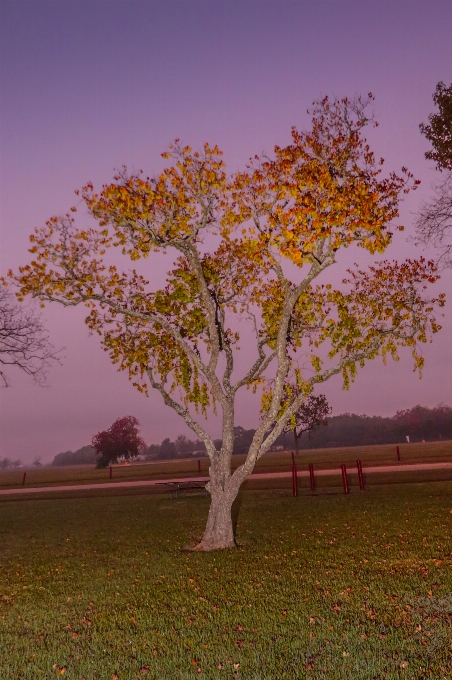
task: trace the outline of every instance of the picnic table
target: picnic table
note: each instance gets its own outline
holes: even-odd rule
[[[159,485],[164,485],[170,487],[164,491],[167,493],[171,493],[173,499],[177,499],[179,494],[182,493],[192,491],[203,491],[208,494],[206,487],[207,481],[192,481],[174,480],[164,482],[158,482]]]

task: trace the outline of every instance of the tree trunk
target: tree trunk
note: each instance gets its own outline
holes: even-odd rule
[[[238,488],[231,492],[231,490],[224,491],[220,488],[213,486],[211,481],[209,487],[211,495],[211,503],[206,526],[202,540],[195,548],[195,550],[206,551],[236,547],[234,535],[232,516],[232,506],[238,492]]]

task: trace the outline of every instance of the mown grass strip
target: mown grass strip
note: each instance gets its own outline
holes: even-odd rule
[[[65,677],[72,680],[154,678],[315,678],[334,680],[349,678],[450,678],[452,608],[451,511],[450,483],[375,486],[362,493],[291,497],[287,490],[243,492],[236,503],[238,550],[205,554],[186,553],[180,548],[200,536],[209,504],[202,496],[185,497],[176,502],[165,496],[141,495],[2,502],[0,577],[0,666],[3,676],[27,679]]]

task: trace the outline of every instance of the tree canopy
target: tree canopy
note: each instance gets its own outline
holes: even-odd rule
[[[107,430],[97,433],[92,440],[92,447],[96,450],[97,459],[96,468],[104,468],[122,458],[126,460],[137,456],[146,445],[144,441],[139,434],[138,428],[139,422],[134,416],[128,416],[117,419]]]
[[[438,108],[437,112],[430,114],[428,124],[420,123],[420,130],[432,145],[433,149],[426,152],[424,157],[435,161],[438,170],[452,170],[452,84],[448,87],[442,82],[438,82],[433,98],[435,104]]]
[[[51,464],[53,466],[65,466],[89,464],[94,464],[96,461],[96,454],[95,450],[92,446],[86,445],[75,451],[70,451],[61,452],[55,456]]]
[[[121,370],[126,370],[138,389],[147,393],[149,385],[160,393],[166,405],[174,409],[205,445],[210,464],[211,508],[199,550],[234,546],[231,508],[240,486],[317,385],[339,374],[347,388],[360,367],[377,356],[397,358],[399,347],[410,347],[416,369],[423,368],[420,346],[439,330],[434,310],[444,304],[444,296],[429,297],[425,289],[439,278],[434,264],[423,259],[400,262],[378,261],[366,269],[357,265],[345,272],[342,285],[334,288],[324,273],[342,262],[338,251],[355,246],[375,256],[386,251],[397,225],[400,198],[418,185],[407,168],[382,176],[383,159],[377,160],[363,135],[366,125],[375,124],[367,111],[369,99],[324,99],[313,104],[311,129],[302,132],[292,128],[291,142],[268,156],[254,157],[243,171],[227,176],[221,150],[206,143],[200,152],[176,141],[164,155],[171,164],[154,179],[122,169],[99,193],[90,182],[79,193],[97,226],[77,229],[73,212],[52,218],[32,235],[32,261],[10,276],[22,296],[29,295],[68,306],[87,305],[87,325],[100,335],[103,347]],[[243,388],[262,391],[262,415],[243,464],[232,473],[236,394]],[[162,287],[153,291],[145,275],[147,258],[173,253],[173,264]],[[222,413],[221,447],[218,451],[201,418],[213,409]],[[254,347],[254,357],[242,375],[236,368],[237,354],[243,344]],[[106,255],[115,246],[135,268],[121,270]],[[287,384],[298,386],[291,399],[285,398]]]
[[[297,453],[299,448],[299,439],[304,432],[312,432],[321,425],[327,426],[327,417],[331,414],[331,409],[325,396],[321,394],[317,396],[310,394],[307,398],[300,406],[287,423],[284,430],[286,432],[292,431],[294,436],[295,446]],[[297,386],[288,385],[285,390],[290,392],[289,397],[297,390]]]

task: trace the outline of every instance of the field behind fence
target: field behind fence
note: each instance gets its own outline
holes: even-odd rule
[[[63,485],[83,485],[97,483],[119,482],[205,476],[208,474],[208,457],[201,458],[201,475],[198,471],[198,457],[187,459],[137,463],[128,466],[113,465],[111,479],[109,468],[98,470],[91,466],[24,468],[0,472],[0,489],[17,488],[22,487],[24,471],[26,473],[25,486],[32,487]],[[346,464],[349,470],[356,469],[356,460],[361,459],[364,472],[370,467],[406,464],[452,462],[452,440],[422,443],[399,444],[400,463],[397,459],[396,444],[367,446],[304,450],[296,456],[298,471],[306,470],[311,462],[316,470],[332,469],[332,475],[319,480],[318,488],[341,485],[340,468],[341,464]],[[291,472],[292,456],[290,451],[269,452],[255,466],[255,473],[268,473]],[[397,473],[397,481],[402,481],[401,475],[407,476],[408,481],[447,479],[451,478],[451,471],[433,470],[429,471]],[[284,488],[291,485],[291,480],[283,479],[253,480],[247,481],[247,488]],[[367,483],[385,483],[393,481],[394,475],[390,471],[376,475],[368,475]],[[245,455],[234,455],[233,460],[233,470],[245,461]],[[304,478],[300,481],[301,489],[309,485],[309,481]],[[357,476],[353,475],[351,483],[357,485]]]

